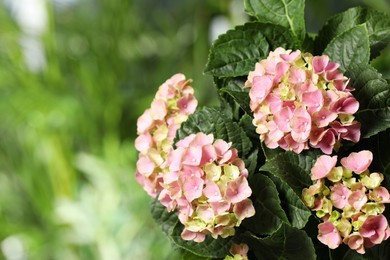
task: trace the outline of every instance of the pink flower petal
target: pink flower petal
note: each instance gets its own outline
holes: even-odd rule
[[[340,67],[341,66],[337,63],[333,62],[329,62],[325,69],[325,71],[331,72],[334,71]]]
[[[234,244],[230,247],[232,248],[228,251],[234,256],[235,255],[239,255],[241,256],[243,260],[246,259],[248,259],[247,254],[249,250],[249,249],[248,245],[244,244]]]
[[[329,61],[329,57],[325,55],[321,56],[319,56],[313,57],[312,62],[314,73],[319,74],[324,72],[326,67],[327,67]]]
[[[335,166],[337,161],[337,156],[333,156],[333,157],[327,155],[323,155],[319,157],[311,170],[312,175],[311,179],[314,180],[320,179],[326,177]]]
[[[272,83],[273,85],[272,79],[268,76],[258,76],[260,77],[255,77],[253,83],[253,87],[251,88],[249,93],[251,100],[255,100],[257,104],[259,104],[263,102],[270,92],[272,88]]]
[[[304,150],[302,149],[307,149],[307,142],[302,143],[298,142],[297,142],[292,138],[291,134],[288,134],[284,136],[278,143],[281,148],[287,151],[293,151],[298,154],[299,154]]]
[[[308,107],[308,111],[311,113],[317,112],[318,111],[322,108],[323,104],[323,94],[321,90],[317,90],[315,91],[303,93],[302,98],[303,103]]]
[[[214,212],[210,205],[204,204],[199,204],[196,210],[197,217],[198,217],[202,220],[206,222],[208,222],[212,221],[214,217],[215,217]]]
[[[239,178],[235,180],[228,183],[226,190],[225,197],[227,201],[233,203],[237,203],[249,197],[252,193],[252,191],[248,184],[247,180],[244,176],[240,176]]]
[[[296,67],[292,67],[290,70],[289,78],[289,82],[293,84],[301,83],[305,81],[306,79],[306,74],[305,70]]]
[[[317,143],[316,145],[312,145],[313,148],[320,148],[323,153],[327,154],[331,154],[333,150],[333,148],[336,142],[336,136],[337,132],[335,130],[331,129],[328,129],[321,133],[321,134],[318,138]]]
[[[311,126],[311,119],[310,115],[303,107],[299,107],[294,111],[293,116],[291,120],[291,135],[294,140],[299,143],[306,142],[308,139],[310,134]]]
[[[193,146],[200,146],[211,145],[213,143],[214,139],[213,134],[205,135],[207,134],[201,133],[197,133],[194,138],[191,142],[190,145]]]
[[[204,195],[207,197],[209,202],[217,202],[221,200],[222,198],[220,190],[218,186],[215,182],[207,182],[205,187],[203,190]]]
[[[198,102],[196,98],[194,96],[190,95],[182,98],[177,101],[177,105],[181,113],[186,114],[190,114],[194,113],[198,104]]]
[[[360,133],[361,124],[358,122],[356,122],[350,125],[344,125],[344,127],[346,130],[346,132],[345,133],[341,133],[341,138],[352,141],[352,142],[356,143],[360,140],[361,132]]]
[[[199,198],[202,194],[204,181],[202,180],[204,179],[194,176],[185,179],[182,187],[184,195],[189,202],[191,202],[195,199]]]
[[[187,150],[183,158],[182,164],[196,166],[200,165],[201,160],[202,156],[202,147],[196,146],[190,146]]]
[[[277,126],[275,122],[276,121],[270,121],[267,123],[267,127],[269,131],[264,141],[267,147],[271,148],[272,149],[276,148],[278,145],[278,141],[282,138],[284,134]]]
[[[219,139],[217,139],[213,144],[217,153],[218,158],[219,157],[223,157],[224,154],[228,151],[231,146],[231,143],[228,143],[223,140]]]
[[[390,201],[390,195],[388,190],[384,187],[375,187],[370,194],[370,198],[376,201],[385,203],[389,203]]]
[[[183,224],[185,224],[190,216],[192,215],[194,211],[190,203],[186,198],[183,197],[176,200],[177,204],[178,211],[178,215],[179,221]]]
[[[136,164],[136,167],[138,172],[146,177],[150,176],[153,172],[155,168],[155,165],[151,159],[147,156],[140,155],[140,156]]]
[[[167,114],[167,105],[165,101],[160,99],[159,99],[152,101],[150,113],[152,118],[155,120],[163,120]]]
[[[180,147],[187,148],[195,138],[197,136],[194,134],[190,134],[190,135],[179,141],[175,144],[177,146],[175,147]]]
[[[363,254],[365,253],[364,244],[364,239],[358,232],[354,232],[344,239],[343,242],[348,245],[351,249],[356,250],[358,253]]]
[[[367,170],[371,163],[373,159],[373,155],[370,151],[366,150],[364,150],[357,153],[353,152],[347,157],[341,159],[341,164],[348,169],[355,172],[355,173],[360,174],[366,170]]]
[[[316,125],[319,128],[328,126],[330,122],[334,121],[337,117],[337,113],[331,111],[329,110],[323,109],[313,114],[312,119],[313,121]]]
[[[222,215],[230,209],[231,205],[232,204],[226,201],[222,200],[223,201],[216,202],[212,202],[210,203],[214,211],[215,215]]]
[[[336,208],[343,209],[348,203],[348,198],[352,192],[351,190],[350,190],[345,186],[342,184],[339,183],[335,184],[331,189],[331,195],[330,197],[333,204]]]
[[[273,83],[276,84],[278,83],[281,77],[283,77],[290,67],[290,64],[286,62],[280,62],[276,64],[276,74],[273,80]]]
[[[151,135],[147,132],[144,134],[142,134],[138,136],[135,140],[135,146],[138,152],[144,153],[148,151],[152,146],[153,145],[153,141]]]
[[[200,166],[202,166],[208,163],[215,161],[217,158],[217,154],[215,148],[212,144],[209,144],[202,147],[202,156],[200,164]]]
[[[333,70],[335,71],[326,71],[325,75],[325,79],[329,81],[334,80],[338,80],[343,79],[343,74],[337,70]]]
[[[290,121],[292,117],[292,112],[290,108],[288,107],[283,107],[280,111],[274,114],[274,121],[279,129],[284,132],[291,132]]]
[[[181,234],[181,238],[184,240],[192,240],[199,243],[204,241],[205,239],[205,234],[198,232],[193,232],[186,229],[185,228]]]
[[[176,201],[171,199],[171,198],[167,193],[167,189],[166,191],[165,189],[161,191],[158,198],[161,204],[165,206],[167,208],[168,212],[170,212],[174,210],[176,206]]]
[[[292,52],[289,54],[286,53],[280,54],[280,57],[284,60],[291,63],[292,62],[296,61],[300,56],[301,55],[301,51],[299,50],[295,50],[297,51]]]
[[[234,213],[236,217],[240,220],[251,217],[255,215],[255,210],[253,206],[252,201],[249,199],[244,199],[244,200],[234,205],[233,210]]]
[[[265,104],[269,106],[271,113],[276,114],[282,107],[282,101],[279,96],[277,96],[271,93],[271,94],[268,95],[264,102],[265,102]]]
[[[359,107],[359,102],[352,96],[347,96],[349,97],[345,97],[341,98],[336,102],[332,105],[331,109],[333,112],[340,113],[349,114],[353,114],[357,112]]]
[[[355,190],[357,191],[353,191],[348,198],[348,203],[352,206],[357,210],[359,211],[366,203],[368,199],[367,198],[364,191],[360,190]]]
[[[362,225],[359,230],[359,233],[373,244],[380,244],[386,237],[387,239],[387,235],[386,233],[388,228],[388,224],[387,220],[383,215],[379,215],[375,216],[373,215],[369,215]]]
[[[173,150],[168,153],[166,161],[163,163],[168,166],[169,166],[169,170],[172,171],[178,171],[181,169],[182,165],[182,159],[186,151],[185,148],[179,147],[175,150]]]
[[[137,133],[141,134],[149,130],[152,126],[154,121],[150,113],[150,109],[146,109],[143,114],[138,118],[137,123]]]
[[[328,246],[329,248],[334,249],[338,247],[341,243],[341,237],[338,231],[332,223],[328,222],[325,222],[320,224],[319,223],[318,228],[319,232],[317,237],[320,242]]]

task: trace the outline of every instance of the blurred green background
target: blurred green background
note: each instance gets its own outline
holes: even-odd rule
[[[193,85],[200,105],[217,104],[211,77],[202,75],[210,44],[216,35],[249,19],[244,14],[242,0],[52,0],[1,0],[0,5],[0,236],[0,259],[180,259],[151,217],[149,209],[150,199],[134,179],[137,156],[133,143],[136,133],[136,119],[148,107],[159,85],[176,72],[182,72],[194,80]],[[310,32],[317,32],[328,16],[359,3],[368,4],[375,8],[390,13],[389,3],[385,0],[365,1],[326,1],[308,0],[306,13]],[[383,73],[390,77],[390,52],[388,48],[382,57],[374,61]]]

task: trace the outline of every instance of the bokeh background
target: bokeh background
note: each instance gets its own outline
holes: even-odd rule
[[[136,119],[149,105],[159,85],[176,72],[182,72],[194,80],[193,85],[200,105],[217,104],[211,78],[202,74],[211,42],[221,33],[250,19],[244,14],[242,0],[0,0],[0,259],[14,260],[29,259],[180,259],[151,217],[149,209],[150,199],[134,179],[135,165],[137,157],[133,144],[136,133]],[[309,31],[316,32],[330,15],[358,4],[365,4],[390,14],[390,3],[386,0],[339,0],[327,1],[307,0],[306,11]],[[386,49],[381,58],[374,61],[381,72],[390,77],[390,50]]]

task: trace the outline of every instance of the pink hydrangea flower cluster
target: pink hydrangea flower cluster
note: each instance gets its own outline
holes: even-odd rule
[[[365,150],[357,153],[352,153],[347,157],[341,159],[341,166],[336,166],[337,160],[337,156],[333,156],[323,155],[319,157],[311,170],[312,176],[312,180],[316,180],[315,184],[303,190],[302,194],[302,198],[305,204],[312,210],[316,212],[317,217],[321,218],[324,222],[318,225],[319,232],[317,237],[322,243],[333,249],[337,248],[342,242],[348,245],[352,249],[361,254],[365,254],[365,247],[369,248],[380,243],[385,240],[390,236],[390,229],[386,217],[382,214],[385,208],[384,203],[390,202],[390,196],[388,190],[380,185],[384,177],[382,173],[370,173],[368,168],[372,161],[374,155],[369,151]]]
[[[194,91],[190,84],[191,80],[187,80],[183,74],[176,74],[160,86],[151,105],[139,118],[137,122],[137,132],[138,136],[135,141],[135,146],[140,155],[136,165],[136,179],[150,196],[155,197],[162,189],[161,185],[163,170],[161,167],[168,153],[173,147],[173,141],[177,131],[185,120],[195,111],[198,102],[194,96]]]
[[[245,86],[250,89],[250,107],[254,114],[253,123],[256,127],[256,131],[266,146],[272,149],[279,147],[299,153],[304,149],[319,148],[324,154],[331,154],[333,148],[338,146],[341,139],[357,142],[360,138],[360,124],[354,120],[353,114],[359,109],[359,104],[350,92],[352,90],[348,84],[349,80],[338,70],[339,64],[329,61],[329,56],[314,56],[308,53],[303,54],[298,50],[293,52],[282,48],[278,48],[269,54],[268,58],[257,63],[254,70],[249,73]]]
[[[233,235],[235,231],[234,227],[239,225],[243,219],[253,216],[255,212],[252,201],[247,198],[251,195],[252,191],[248,184],[247,178],[248,172],[243,162],[238,156],[236,149],[231,148],[231,144],[219,139],[215,140],[212,134],[208,135],[202,133],[192,134],[176,143],[176,149],[169,152],[165,163],[168,169],[163,175],[162,191],[159,196],[160,202],[167,207],[168,211],[172,211],[177,208],[179,220],[185,226],[181,236],[185,240],[192,240],[201,243],[209,233],[215,238],[219,236],[224,238]]]

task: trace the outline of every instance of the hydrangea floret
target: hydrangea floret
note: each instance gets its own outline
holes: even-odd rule
[[[173,148],[173,141],[177,131],[181,125],[195,110],[198,103],[194,95],[194,91],[190,84],[191,80],[187,80],[183,74],[175,74],[160,86],[151,105],[139,118],[137,122],[137,132],[138,136],[135,141],[135,146],[140,155],[136,165],[136,179],[150,196],[155,197],[162,189],[161,184],[163,171],[162,167],[167,155]]]
[[[253,216],[255,212],[252,202],[248,197],[253,193],[247,182],[248,172],[243,161],[238,156],[237,149],[231,148],[232,144],[219,139],[215,140],[212,134],[199,133],[190,135],[176,143],[176,148],[168,153],[165,164],[168,170],[163,176],[162,189],[158,199],[170,211],[177,209],[180,222],[185,225],[181,235],[182,239],[202,242],[208,234],[215,238],[219,236],[225,238],[235,234],[235,226],[239,226],[243,219]]]
[[[385,208],[384,203],[390,202],[390,196],[388,190],[380,185],[384,178],[383,174],[375,172],[370,173],[368,169],[373,159],[373,155],[370,151],[364,150],[356,153],[354,152],[347,157],[340,159],[341,166],[336,166],[337,162],[337,156],[333,156],[323,155],[319,157],[311,170],[312,178],[316,183],[302,191],[302,198],[304,202],[311,210],[316,212],[316,216],[324,221],[318,225],[318,240],[332,249],[336,249],[342,242],[361,254],[365,254],[365,249],[373,246],[379,244],[390,236],[390,229],[386,217],[382,214]]]
[[[357,142],[360,138],[360,125],[353,116],[359,108],[359,104],[351,93],[352,89],[347,78],[338,70],[339,64],[330,61],[328,56],[314,56],[309,53],[302,54],[300,50],[293,51],[277,47],[276,51],[271,51],[268,58],[256,63],[255,70],[250,72],[244,87],[249,88],[250,102],[250,107],[254,115],[253,123],[256,127],[256,131],[260,136],[260,140],[264,142],[266,146],[272,149],[278,147],[298,153],[305,149],[318,148],[325,154],[331,154],[333,150],[339,147],[341,139]]]
[[[227,256],[223,259],[226,260],[248,260],[248,256],[247,256],[249,249],[248,245],[244,243],[238,244],[233,243],[229,251],[230,254],[232,254]]]

